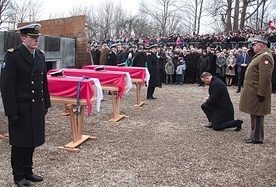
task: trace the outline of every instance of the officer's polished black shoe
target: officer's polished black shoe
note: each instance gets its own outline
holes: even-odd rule
[[[255,141],[249,138],[246,138],[244,139],[245,143],[257,144],[261,144],[264,142],[260,141]]]
[[[18,181],[15,180],[14,182],[17,186],[18,187],[30,187],[30,184],[25,180],[27,179],[23,179]]]
[[[212,123],[211,122],[206,125],[204,125],[204,127],[211,128],[212,128]]]
[[[240,91],[241,90],[237,90],[236,93],[239,93]]]
[[[152,96],[148,97],[147,98],[147,99],[151,100],[158,99]]]
[[[33,182],[39,182],[43,181],[43,177],[33,174],[30,176],[26,177],[26,180],[29,180]]]

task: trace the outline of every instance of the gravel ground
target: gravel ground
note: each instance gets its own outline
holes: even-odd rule
[[[31,186],[55,187],[100,186],[183,186],[244,186],[248,187],[253,186],[263,187],[276,186],[276,138],[275,118],[276,108],[276,94],[272,94],[272,114],[265,117],[265,142],[261,145],[246,144],[242,141],[249,133],[250,124],[249,115],[242,113],[237,109],[240,95],[234,92],[238,89],[234,86],[228,88],[234,105],[236,118],[244,120],[243,128],[239,133],[231,129],[218,132],[203,127],[208,121],[200,108],[203,98],[208,94],[208,86],[200,87],[193,85],[164,85],[161,89],[157,88],[155,96],[159,99],[149,101],[144,99],[146,88],[142,89],[143,100],[148,103],[140,108],[132,108],[135,101],[135,88],[122,98],[121,105],[121,113],[130,117],[120,120],[120,124],[108,124],[104,122],[112,117],[112,113],[110,96],[105,95],[106,101],[102,101],[101,110],[99,114],[94,107],[91,117],[84,116],[84,134],[96,136],[97,140],[88,140],[79,146],[81,152],[77,153],[57,149],[57,147],[69,143],[71,139],[69,117],[60,117],[56,115],[64,110],[63,105],[53,104],[46,117],[46,144],[36,149],[34,156],[34,172],[45,177],[42,183],[31,183]],[[0,159],[0,186],[9,187],[14,186],[10,166],[10,146],[6,140],[0,139],[1,148]],[[7,133],[7,120],[1,110],[0,115],[0,134]]]

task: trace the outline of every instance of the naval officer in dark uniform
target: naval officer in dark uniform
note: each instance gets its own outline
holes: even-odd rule
[[[160,85],[159,82],[159,74],[158,63],[158,59],[156,55],[157,49],[157,45],[155,44],[151,46],[150,47],[150,52],[148,53],[147,54],[146,60],[149,73],[150,73],[150,77],[149,84],[147,90],[147,99],[151,100],[156,99],[153,95],[155,90],[155,87],[157,87]]]
[[[117,64],[117,44],[112,44],[110,47],[111,50],[110,51],[108,54],[107,59],[107,65],[116,66]]]
[[[32,169],[33,163],[33,155],[35,148],[45,143],[45,116],[50,106],[51,106],[46,73],[46,66],[44,52],[41,50],[37,49],[40,32],[39,30],[41,26],[40,24],[31,24],[19,28],[21,35],[22,44],[15,48],[9,49],[6,54],[1,67],[1,91],[5,114],[8,118],[9,141],[12,146],[11,151],[11,165],[15,184],[20,187],[26,187],[30,186],[27,180],[34,182],[39,182],[43,180],[43,178],[33,173]]]

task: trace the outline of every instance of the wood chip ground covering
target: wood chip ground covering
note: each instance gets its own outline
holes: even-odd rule
[[[203,126],[208,122],[200,107],[204,97],[208,95],[208,86],[198,88],[196,84],[186,85],[163,85],[163,88],[156,88],[155,94],[156,100],[145,100],[146,88],[142,87],[142,98],[147,104],[138,109],[131,107],[136,103],[135,87],[131,89],[129,93],[123,96],[120,113],[130,117],[120,120],[120,124],[108,124],[104,122],[112,117],[111,97],[105,93],[106,101],[102,102],[100,112],[97,112],[95,106],[90,117],[85,116],[83,134],[96,136],[97,140],[88,140],[79,146],[80,153],[68,152],[56,148],[71,142],[69,117],[58,117],[57,114],[63,111],[64,105],[53,104],[46,117],[46,143],[34,151],[34,172],[43,176],[45,181],[38,183],[31,182],[32,187],[71,187],[100,186],[106,187],[113,186],[128,187],[133,186],[137,187],[170,186],[178,187],[183,186],[204,187],[210,186],[265,187],[276,186],[276,94],[272,94],[272,114],[265,116],[265,141],[263,145],[244,144],[243,139],[248,136],[250,127],[250,119],[248,114],[241,113],[238,108],[240,93],[235,93],[237,86],[228,87],[235,110],[235,117],[244,120],[241,132],[236,132],[232,129],[216,132]],[[7,141],[0,139],[0,186],[14,187],[10,164],[10,151],[11,147]],[[7,119],[1,110],[0,115],[0,134],[7,133]]]

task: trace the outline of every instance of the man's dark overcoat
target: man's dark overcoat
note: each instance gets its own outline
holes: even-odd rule
[[[46,66],[44,52],[37,49],[35,51],[35,60],[33,56],[23,44],[21,44],[16,48],[8,51],[5,56],[4,61],[2,64],[1,73],[1,91],[5,113],[6,116],[18,114],[19,122],[15,125],[11,125],[9,122],[9,140],[11,145],[19,147],[36,147],[42,145],[45,141],[45,110],[51,106],[46,73]]]
[[[152,52],[151,52],[147,54],[147,64],[148,70],[150,74],[149,87],[158,87],[159,85],[159,71],[157,63],[158,63],[156,54]]]
[[[209,86],[209,99],[207,100],[207,104],[213,107],[213,111],[210,122],[214,124],[221,124],[234,119],[234,110],[226,85],[225,87],[225,83],[215,76],[213,76],[211,80],[211,82]]]

